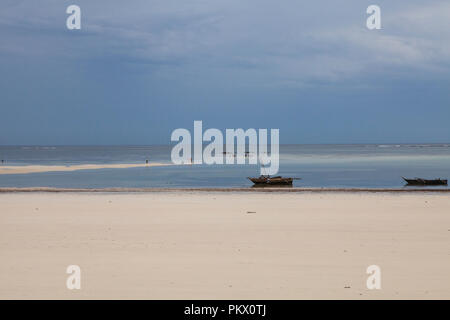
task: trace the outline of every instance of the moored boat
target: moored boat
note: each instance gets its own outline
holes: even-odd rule
[[[446,179],[425,179],[419,178],[409,179],[402,177],[407,183],[408,185],[425,186],[445,185],[448,185],[448,180]]]
[[[292,185],[294,179],[298,179],[299,181],[299,178],[289,178],[278,176],[273,177],[262,175],[259,177],[254,178],[252,177],[248,177],[248,179],[254,183],[256,185]]]

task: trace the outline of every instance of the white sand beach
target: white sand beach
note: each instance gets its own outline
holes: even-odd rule
[[[131,164],[93,164],[71,165],[36,165],[14,166],[8,166],[4,165],[0,166],[0,174],[21,174],[43,172],[52,172],[71,171],[82,170],[105,169],[120,169],[140,167],[167,166],[174,165],[169,163],[152,163],[144,164],[146,163],[138,164],[135,163]]]
[[[408,193],[403,194],[381,193],[287,193],[152,192],[144,193],[0,193],[0,299],[297,299],[335,298],[340,299],[450,299],[450,200],[448,194]],[[381,290],[369,290],[366,286],[366,267],[377,264],[381,269]],[[78,265],[81,269],[81,290],[66,289],[67,265]]]

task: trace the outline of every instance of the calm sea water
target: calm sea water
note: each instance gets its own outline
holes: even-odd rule
[[[450,144],[432,144],[428,145],[280,145],[280,166],[279,175],[303,178],[293,183],[295,187],[338,187],[403,188],[404,183],[401,177],[450,178]],[[190,166],[147,167],[138,168],[83,170],[71,172],[53,172],[7,175],[0,175],[0,187],[57,187],[76,188],[141,187],[250,187],[252,183],[245,178],[259,175],[259,165],[196,165]],[[128,163],[144,163],[147,158],[152,162],[170,163],[171,146],[92,146],[86,147],[64,146],[46,147],[2,146],[0,150],[0,159],[6,160],[6,165],[56,165]]]

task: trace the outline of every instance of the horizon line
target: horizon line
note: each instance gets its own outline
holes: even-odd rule
[[[175,142],[165,144],[0,144],[0,147],[138,147],[161,146],[171,146],[175,145]],[[333,145],[337,146],[340,145],[344,146],[355,145],[415,145],[449,145],[450,147],[450,142],[413,142],[409,143],[405,142],[401,143],[397,142],[373,142],[367,143],[361,142],[363,143],[280,143],[279,146],[298,145]],[[202,145],[210,145],[207,142]],[[226,146],[226,142],[222,145]],[[245,145],[249,145],[247,142]],[[269,142],[267,145],[271,145]]]

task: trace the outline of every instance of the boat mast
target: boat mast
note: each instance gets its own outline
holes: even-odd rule
[[[258,153],[257,158],[258,156],[258,161],[260,165],[262,174],[264,176],[268,176],[270,175],[266,174],[265,167],[264,163],[262,162],[260,157]]]

